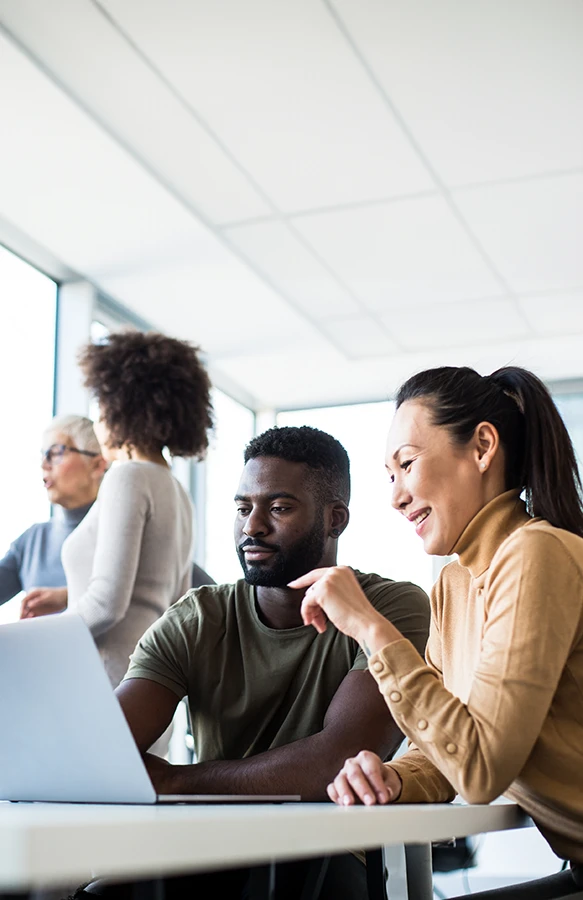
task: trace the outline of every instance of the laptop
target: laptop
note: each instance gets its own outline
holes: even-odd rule
[[[0,800],[23,801],[135,804],[175,803],[275,803],[300,801],[300,795],[219,795],[215,794],[157,795],[107,675],[90,632],[81,618],[71,612],[0,625]]]

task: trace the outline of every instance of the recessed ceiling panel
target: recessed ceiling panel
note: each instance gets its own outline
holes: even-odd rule
[[[583,4],[578,0],[444,0],[421,0],[329,0],[427,156],[444,180],[451,185],[486,181],[583,166]]]
[[[269,212],[269,207],[220,146],[197,121],[195,116],[149,66],[96,5],[86,0],[53,0],[49,3],[39,3],[35,0],[0,0],[0,20],[77,100],[126,146],[131,148],[134,155],[189,205],[214,222],[227,221],[262,215]]]
[[[489,342],[502,344],[511,339],[530,337],[531,331],[515,302],[503,299],[485,299],[478,301],[469,301],[439,304],[417,308],[413,319],[400,311],[383,315],[382,319],[403,347],[408,350],[461,347]]]
[[[391,397],[406,378],[426,368],[443,365],[470,365],[485,375],[504,365],[520,365],[532,369],[541,377],[549,380],[581,376],[581,336],[552,339],[512,339],[481,344],[468,344],[454,348],[433,347],[424,351],[394,354],[382,359],[371,359],[348,362],[325,348],[304,354],[299,365],[297,352],[274,353],[270,356],[252,357],[238,356],[216,361],[216,366],[230,379],[244,383],[246,389],[260,400],[260,406],[292,408],[366,401]],[[264,377],[267,370],[270,378]]]
[[[16,49],[0,35],[0,120],[2,124],[0,191],[3,215],[22,230],[50,250],[73,269],[95,277],[108,273],[133,270],[157,260],[202,257],[207,253],[216,253],[217,241],[191,214],[141,168]],[[226,260],[231,257],[226,250],[221,250]]]
[[[583,332],[583,288],[575,291],[569,291],[553,294],[549,294],[521,297],[518,302],[523,314],[535,333],[542,336],[553,335],[569,335]]]
[[[304,245],[284,223],[270,222],[229,229],[225,233],[230,242],[235,246],[279,287],[284,295],[301,308],[313,319],[317,319],[353,313],[359,311],[359,305],[346,289],[341,286],[333,276]]]
[[[101,0],[104,7],[183,97],[194,107],[282,211],[300,210],[411,193],[432,188],[433,182],[322,3],[305,0],[274,2],[270,0],[215,0],[211,3],[180,0]]]
[[[360,316],[324,322],[324,331],[332,337],[336,345],[343,349],[349,359],[354,359],[374,357],[383,357],[399,351],[399,347],[379,322],[368,316]]]
[[[410,307],[434,303],[496,295],[502,288],[442,199],[431,197],[374,205],[368,207],[295,218],[294,224],[316,250],[371,309],[397,309],[406,317]]]
[[[581,236],[583,232],[583,173],[493,187],[459,191],[454,194],[454,199],[470,226],[498,268],[514,290],[519,293],[578,287],[583,284],[583,254],[581,250]]]
[[[214,358],[233,355],[261,356],[284,351],[304,340],[309,329],[304,319],[293,311],[277,294],[264,285],[240,263],[234,260],[199,261],[188,264],[153,267],[123,276],[102,278],[99,285],[114,297],[122,299],[132,308],[139,309],[142,316],[165,330],[201,345]],[[245,384],[245,374],[241,369],[239,382]],[[271,377],[267,370],[264,377]]]

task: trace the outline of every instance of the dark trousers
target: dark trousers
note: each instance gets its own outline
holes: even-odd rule
[[[111,884],[102,879],[75,891],[74,900],[186,900],[214,900],[218,897],[225,900],[254,900],[254,897],[268,896],[267,891],[271,875],[269,867],[256,867],[165,878],[158,884],[159,890],[154,882],[143,882]],[[320,860],[303,860],[277,863],[274,870],[275,880],[273,897],[277,900],[310,900],[315,896],[320,900],[367,900],[366,866],[350,853],[331,857],[324,866]]]

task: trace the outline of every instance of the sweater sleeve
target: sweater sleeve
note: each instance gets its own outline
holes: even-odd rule
[[[439,770],[417,746],[411,742],[406,753],[388,765],[398,773],[402,782],[402,790],[397,803],[431,803],[452,801],[457,792]],[[439,628],[439,616],[437,611],[435,594],[432,594],[432,615],[425,655],[427,667],[433,671],[442,680],[441,639]]]
[[[20,576],[20,567],[21,555],[18,548],[18,538],[10,547],[7,553],[0,561],[0,605],[8,601],[23,589]]]
[[[124,618],[131,600],[139,564],[144,527],[151,513],[151,503],[150,494],[139,467],[120,465],[107,474],[100,489],[98,500],[98,515],[96,544],[91,576],[87,589],[77,602],[76,610],[86,622],[93,636],[97,637],[107,632]]]
[[[398,725],[449,783],[469,802],[486,804],[504,792],[521,771],[541,731],[581,622],[581,574],[566,547],[557,537],[525,527],[505,541],[491,564],[486,587],[485,621],[481,645],[467,704],[446,690],[438,670],[424,662],[409,641],[400,640],[386,646],[370,659],[370,668]],[[400,773],[405,781],[408,765],[413,773],[416,756]],[[428,768],[422,782],[427,786],[433,776]]]

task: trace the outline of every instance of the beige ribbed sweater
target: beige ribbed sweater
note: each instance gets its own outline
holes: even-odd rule
[[[425,663],[409,642],[400,639],[370,658],[369,665],[398,725],[414,744],[404,756],[391,764],[404,781],[400,802],[438,802],[452,799],[456,792],[469,802],[486,803],[503,794],[519,803],[532,817],[559,857],[583,863],[583,539],[539,519],[530,518],[514,490],[498,497],[481,510],[464,531],[454,549],[460,559],[444,568],[432,594],[432,622]]]

